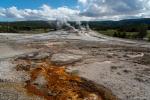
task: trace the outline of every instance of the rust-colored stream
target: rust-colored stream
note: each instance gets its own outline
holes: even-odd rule
[[[84,89],[87,87],[82,87],[82,81],[80,77],[73,75],[70,74],[65,71],[65,67],[55,66],[51,64],[46,61],[44,61],[38,65],[37,66],[37,67],[29,71],[29,72],[31,79],[28,81],[27,82],[26,88],[28,93],[34,95],[40,96],[43,97],[48,100],[103,100],[100,95],[96,94],[98,93],[93,93]],[[34,84],[34,82],[38,77],[42,77],[41,76],[45,78],[43,79],[47,82],[45,84],[41,86],[37,84]]]

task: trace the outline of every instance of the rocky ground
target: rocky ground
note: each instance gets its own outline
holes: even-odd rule
[[[93,31],[87,32],[78,32],[80,33],[61,31],[54,32],[46,33],[34,35],[23,34],[25,35],[17,34],[0,34],[0,100],[41,100],[45,99],[52,100],[84,100],[82,99],[89,100],[150,100],[150,44],[146,42],[138,41],[124,40],[116,38],[111,38],[106,36],[100,35]],[[55,84],[59,81],[59,85]]]

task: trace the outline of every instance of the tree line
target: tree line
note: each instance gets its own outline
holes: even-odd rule
[[[80,23],[81,25],[86,27],[88,25],[93,30],[100,31],[115,30],[115,31],[111,33],[111,36],[123,38],[140,39],[149,38],[150,41],[150,33],[148,33],[148,30],[150,30],[150,19],[132,19],[134,20],[130,20],[114,21],[92,21],[86,22],[88,21],[83,21]],[[57,21],[20,21],[18,22],[0,22],[0,32],[7,33],[5,32],[15,33],[19,33],[21,31],[30,31],[39,29],[44,30],[58,30]],[[76,22],[70,21],[69,24],[77,28],[78,28],[78,24],[77,26]],[[68,26],[64,25],[61,27],[64,29]]]

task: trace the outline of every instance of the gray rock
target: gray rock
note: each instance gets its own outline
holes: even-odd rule
[[[57,65],[64,65],[73,63],[81,60],[82,58],[82,56],[78,55],[71,54],[59,53],[57,54],[52,55],[51,62]]]
[[[18,59],[31,60],[39,60],[44,59],[50,56],[51,54],[47,52],[33,52],[35,53],[31,53],[26,55],[22,55],[17,58]]]
[[[38,56],[38,53],[37,52],[33,52],[28,54],[19,55],[19,57],[15,58],[17,59],[15,60],[20,59],[26,60],[34,58],[37,54]]]
[[[68,49],[70,50],[65,50],[69,53],[71,53],[77,55],[87,55],[88,53],[84,51],[80,50],[72,49]]]
[[[39,53],[31,59],[35,60],[39,60],[44,59],[50,56],[50,53],[45,52],[41,52]]]
[[[47,82],[44,76],[40,75],[36,78],[37,79],[33,81],[32,84],[37,85],[35,86],[39,89],[43,89],[42,88],[46,87]]]
[[[0,90],[0,100],[18,100],[18,94],[12,91],[6,91],[2,90],[4,91]]]

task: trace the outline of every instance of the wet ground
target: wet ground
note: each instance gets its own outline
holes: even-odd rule
[[[95,32],[92,31],[88,32],[72,33],[64,31],[57,31],[48,33],[33,35],[25,34],[27,35],[15,34],[0,34],[0,96],[0,100],[40,100],[44,99],[53,100],[69,100],[81,100],[86,98],[89,100],[130,100],[149,100],[150,98],[150,57],[150,44],[146,42],[138,41],[124,40],[116,38],[111,38],[103,35],[99,35]],[[54,63],[52,59],[55,54],[67,54],[65,55],[72,54],[73,57],[69,57],[65,60],[63,60],[63,65],[59,66]],[[78,56],[82,56],[79,60],[73,59],[73,58]],[[57,81],[63,83],[56,85]],[[62,62],[61,59],[59,59],[57,63]],[[59,77],[53,79],[53,75]],[[57,58],[63,58],[62,56]],[[76,89],[72,88],[76,86]],[[36,89],[39,92],[35,92]]]

